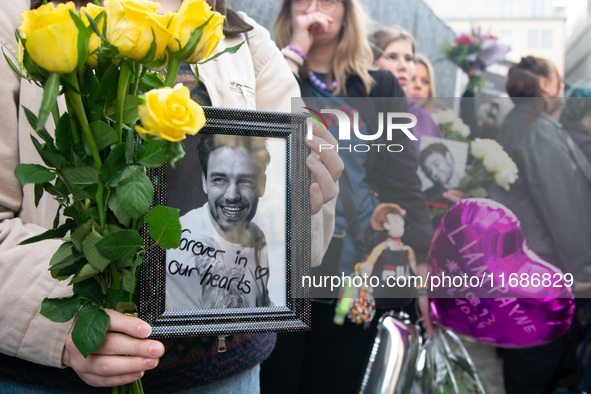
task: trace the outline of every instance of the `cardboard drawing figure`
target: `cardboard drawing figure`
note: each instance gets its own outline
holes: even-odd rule
[[[411,272],[416,273],[416,258],[412,248],[402,243],[401,238],[404,233],[406,211],[396,204],[392,203],[381,203],[374,210],[371,220],[372,228],[377,231],[387,231],[387,239],[374,247],[365,262],[360,263],[358,268],[361,276],[377,276],[380,280],[380,284],[373,288],[373,297],[380,298],[406,297],[408,292],[412,295],[413,288],[408,285],[407,279]],[[404,280],[398,278],[405,276]],[[395,282],[397,286],[392,286]]]

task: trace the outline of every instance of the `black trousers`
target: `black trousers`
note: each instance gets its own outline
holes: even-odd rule
[[[278,334],[276,347],[270,357],[261,364],[261,394],[320,393],[353,393],[358,391],[377,331],[377,326],[380,315],[386,311],[378,311],[369,328],[346,321],[342,326],[335,325],[333,321],[335,305],[312,302],[312,331],[293,333],[282,333]]]
[[[519,349],[499,349],[503,359],[503,371],[506,394],[551,394],[555,389],[557,384],[560,379],[572,380],[577,368],[577,348],[583,339],[585,334],[583,327],[577,316],[585,310],[586,299],[575,299],[576,307],[574,320],[568,332],[564,335],[545,345],[535,347]],[[573,383],[577,385],[578,381]]]

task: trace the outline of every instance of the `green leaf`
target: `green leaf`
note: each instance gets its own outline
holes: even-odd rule
[[[191,35],[184,48],[172,54],[174,56],[182,60],[187,60],[194,52],[198,44],[201,39],[203,31],[205,27],[209,22],[213,16],[213,14],[207,21],[193,31]]]
[[[75,246],[78,251],[83,252],[83,242],[85,238],[89,235],[92,230],[92,222],[93,221],[89,220],[77,229],[71,234],[71,240]]]
[[[143,92],[147,92],[153,89],[162,87],[163,83],[161,75],[157,74],[148,73],[140,79],[139,84],[139,89]]]
[[[59,92],[60,80],[60,73],[51,72],[47,81],[43,85],[43,96],[41,106],[39,112],[36,130],[38,132],[42,130],[45,126],[46,121],[51,111],[56,104],[57,106],[57,97]]]
[[[106,295],[105,302],[108,307],[112,309],[116,309],[118,303],[123,302],[130,302],[130,297],[131,299],[130,293],[124,290],[117,290],[109,288]]]
[[[3,46],[2,48],[2,52],[6,61],[9,65],[12,70],[20,77],[29,81],[31,80],[30,78],[26,76],[22,73],[20,71],[12,61],[5,53],[4,50]]]
[[[125,169],[120,182],[117,188],[117,195],[124,211],[136,220],[147,212],[151,205],[154,192],[152,183],[146,174],[143,167],[139,166],[132,166]]]
[[[172,168],[175,168],[175,163],[180,160],[185,156],[184,145],[183,143],[179,141],[180,142],[168,142],[167,147],[167,153],[170,158],[170,162],[169,163]]]
[[[75,253],[68,256],[57,262],[49,268],[52,272],[58,270],[58,276],[64,276],[69,277],[69,276],[77,273],[86,263],[86,261],[81,261],[84,257],[83,253]]]
[[[90,162],[90,157],[86,154],[85,145],[82,141],[77,143],[73,144],[72,148],[74,160],[74,163],[75,167],[83,167],[89,165],[91,161]]]
[[[31,134],[31,139],[34,146],[44,162],[48,167],[54,167],[58,169],[61,169],[67,166],[67,162],[65,158],[60,154],[49,151],[48,145],[42,146]]]
[[[87,166],[82,167],[72,167],[63,169],[62,172],[63,176],[71,187],[74,188],[78,186],[83,186],[98,183],[98,175],[97,171],[95,167]]]
[[[101,271],[94,267],[92,264],[88,263],[89,264],[84,265],[79,271],[72,279],[70,283],[70,284],[74,284],[95,276],[101,273]]]
[[[138,106],[141,102],[141,100],[138,96],[128,95],[125,98],[123,112],[123,123],[129,123],[133,122],[139,118],[138,110]],[[114,120],[116,118],[116,105],[112,105],[105,115]]]
[[[135,303],[133,302],[118,302],[115,307],[115,310],[121,313],[136,313],[137,311],[137,307]]]
[[[109,324],[109,317],[101,307],[94,305],[85,305],[78,313],[78,317],[72,331],[72,339],[77,348],[85,358],[99,348],[107,332]]]
[[[37,130],[38,120],[36,115],[26,107],[22,106],[24,112],[28,122],[32,129]],[[47,143],[50,148],[53,146],[53,139],[49,133],[48,133],[44,127],[36,133]]]
[[[136,256],[133,262],[132,266],[130,270],[131,274],[131,282],[129,285],[130,288],[135,289],[138,276],[138,272],[141,266],[142,262],[142,257],[138,255],[139,256]],[[130,293],[135,295],[135,292]]]
[[[148,168],[157,168],[163,165],[167,161],[168,157],[166,149],[168,142],[161,140],[155,140],[144,143],[145,149],[139,154],[138,163],[139,164]]]
[[[61,74],[60,80],[63,86],[68,90],[74,93],[82,96],[85,97],[85,95],[80,92],[79,88],[72,83],[64,74]]]
[[[55,183],[55,185],[51,185],[53,184],[47,182],[43,184],[44,190],[54,196],[63,198],[67,196],[68,192],[67,188],[63,182],[58,178]]]
[[[80,204],[76,203],[65,208],[63,212],[65,216],[71,217],[75,222],[77,226],[82,226],[88,218],[88,216],[86,212],[82,212],[79,210]]]
[[[64,237],[67,233],[74,225],[74,221],[68,219],[65,223],[56,229],[51,229],[39,235],[31,237],[19,243],[19,245],[24,245],[33,243],[49,239],[60,239]]]
[[[101,241],[102,238],[100,234],[93,230],[83,241],[83,252],[86,258],[92,266],[102,272],[108,265],[110,261],[106,258],[101,255],[97,249],[97,243]]]
[[[199,64],[203,64],[215,59],[220,56],[226,53],[228,53],[233,54],[237,52],[246,41],[247,40],[245,40],[240,43],[232,47],[224,49],[224,50],[207,59],[203,61],[199,62]]]
[[[92,199],[96,196],[98,189],[98,184],[93,184],[91,185],[86,185],[74,187],[71,192],[74,199],[80,201],[88,199]]]
[[[53,228],[57,228],[59,226],[60,220],[60,211],[62,207],[62,205],[60,205],[56,211],[56,216],[55,214],[54,219],[52,225]]]
[[[137,231],[133,230],[122,230],[114,233],[110,233],[104,236],[101,240],[96,243],[96,248],[101,255],[110,260],[122,260],[132,258],[136,255],[138,251],[143,245],[143,241]]]
[[[102,41],[107,41],[98,27],[98,22],[100,22],[100,18],[101,19],[105,17],[105,11],[100,12],[97,16],[97,20],[93,19],[86,11],[83,11],[87,18],[89,22],[89,24],[95,34],[100,37]]]
[[[123,226],[128,227],[130,226],[132,219],[123,209],[119,200],[116,193],[112,193],[110,197],[108,202],[108,206],[114,214],[117,219]]]
[[[77,50],[78,56],[78,60],[77,69],[82,68],[85,64],[89,54],[88,51],[90,33],[89,29],[78,15],[70,10],[70,15],[72,19],[76,25],[78,29]]]
[[[55,298],[51,299],[47,298],[43,300],[40,312],[40,314],[54,322],[62,323],[70,320],[75,316],[81,305],[81,301],[79,297],[75,295],[63,298]]]
[[[111,63],[111,64],[103,76],[100,86],[100,94],[104,99],[106,108],[109,108],[116,99],[119,74],[118,68],[115,64]]]
[[[15,169],[14,173],[17,178],[22,186],[32,183],[43,183],[48,182],[55,179],[56,175],[48,169],[40,165],[34,164],[19,164]]]
[[[70,119],[69,115],[66,113],[61,116],[56,126],[55,133],[55,143],[58,151],[63,154],[71,157],[71,146],[73,141],[71,127]]]
[[[126,144],[122,143],[112,149],[107,159],[101,168],[99,175],[99,178],[104,185],[108,187],[116,187],[121,177],[123,170],[126,166],[125,154]]]
[[[47,78],[45,70],[41,69],[32,59],[26,50],[23,55],[23,64],[28,74],[32,76],[36,81],[42,82],[46,80]]]
[[[73,290],[74,294],[94,302],[99,305],[101,305],[103,301],[103,294],[102,289],[100,285],[95,278],[90,278],[83,281],[73,284]]]
[[[132,287],[135,287],[135,281],[133,277],[133,275],[131,271],[127,269],[125,269],[121,271],[121,273],[122,289],[130,293],[134,293],[136,289],[132,289]]]
[[[115,263],[117,268],[120,269],[128,268],[132,267],[133,261],[132,259],[126,259],[124,260],[116,261]]]
[[[44,184],[39,183],[34,185],[34,191],[35,203],[35,207],[38,207],[39,202],[43,195],[44,190],[43,186]]]
[[[69,242],[64,242],[53,255],[50,260],[50,264],[49,262],[50,267],[55,265],[73,254],[72,247],[73,247],[73,243]]]
[[[150,237],[164,249],[172,249],[180,247],[181,230],[181,226],[179,218],[179,210],[174,208],[163,206],[156,206],[146,215],[146,221],[149,225],[149,231]]]
[[[89,106],[96,102],[99,96],[100,89],[100,85],[96,76],[92,69],[90,67],[86,67],[83,74],[83,81],[85,89],[88,93],[88,100]]]
[[[100,151],[112,145],[117,143],[118,139],[117,132],[112,128],[105,123],[101,121],[97,121],[90,124],[91,131],[93,135],[98,150]]]

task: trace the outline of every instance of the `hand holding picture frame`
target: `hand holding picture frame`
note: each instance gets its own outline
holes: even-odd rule
[[[207,123],[199,134],[185,141],[186,156],[173,168],[164,165],[150,174],[155,187],[155,205],[167,205],[180,210],[182,236],[179,249],[165,251],[157,247],[152,248],[144,262],[140,278],[139,301],[140,317],[153,326],[153,337],[167,337],[189,335],[224,335],[249,332],[292,331],[310,329],[310,306],[306,290],[295,286],[297,278],[310,273],[310,208],[309,193],[310,175],[305,163],[309,150],[305,144],[306,116],[298,115],[204,107]]]

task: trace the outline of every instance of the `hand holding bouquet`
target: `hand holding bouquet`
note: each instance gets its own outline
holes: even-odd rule
[[[182,61],[193,63],[208,61],[226,52],[236,52],[241,44],[210,57],[223,35],[222,28],[224,17],[211,9],[205,0],[185,0],[177,13],[157,14],[159,4],[148,0],[104,0],[104,8],[91,3],[77,12],[72,2],[55,6],[51,3],[21,14],[21,25],[17,34],[20,69],[5,56],[12,69],[24,79],[43,87],[43,100],[37,115],[25,107],[26,118],[38,135],[30,138],[46,166],[22,163],[14,171],[21,185],[34,184],[36,204],[46,191],[60,203],[51,230],[21,242],[27,244],[48,239],[59,239],[63,242],[48,264],[51,275],[57,280],[69,280],[74,289],[71,297],[44,300],[40,313],[55,322],[65,322],[77,317],[71,336],[78,350],[85,358],[99,348],[110,324],[104,307],[126,313],[136,312],[136,291],[139,269],[146,252],[157,245],[165,249],[178,248],[181,234],[178,210],[162,206],[152,207],[154,189],[146,170],[164,165],[169,160],[171,165],[184,156],[183,139],[198,132],[206,124],[203,109],[191,99],[188,88],[173,85]],[[113,393],[144,392],[138,380],[130,385],[113,388]],[[50,113],[56,126],[54,135],[44,128]],[[60,113],[57,103],[60,94],[64,94],[67,111]],[[168,65],[166,80],[154,70],[161,70]]]
[[[481,90],[486,87],[488,83],[481,74],[489,66],[499,61],[503,60],[505,56],[511,49],[509,46],[499,43],[497,37],[490,34],[482,34],[479,28],[468,34],[462,34],[454,38],[453,42],[444,42],[441,47],[446,59],[460,67],[465,73],[469,75],[469,82],[466,89],[473,92]]]

